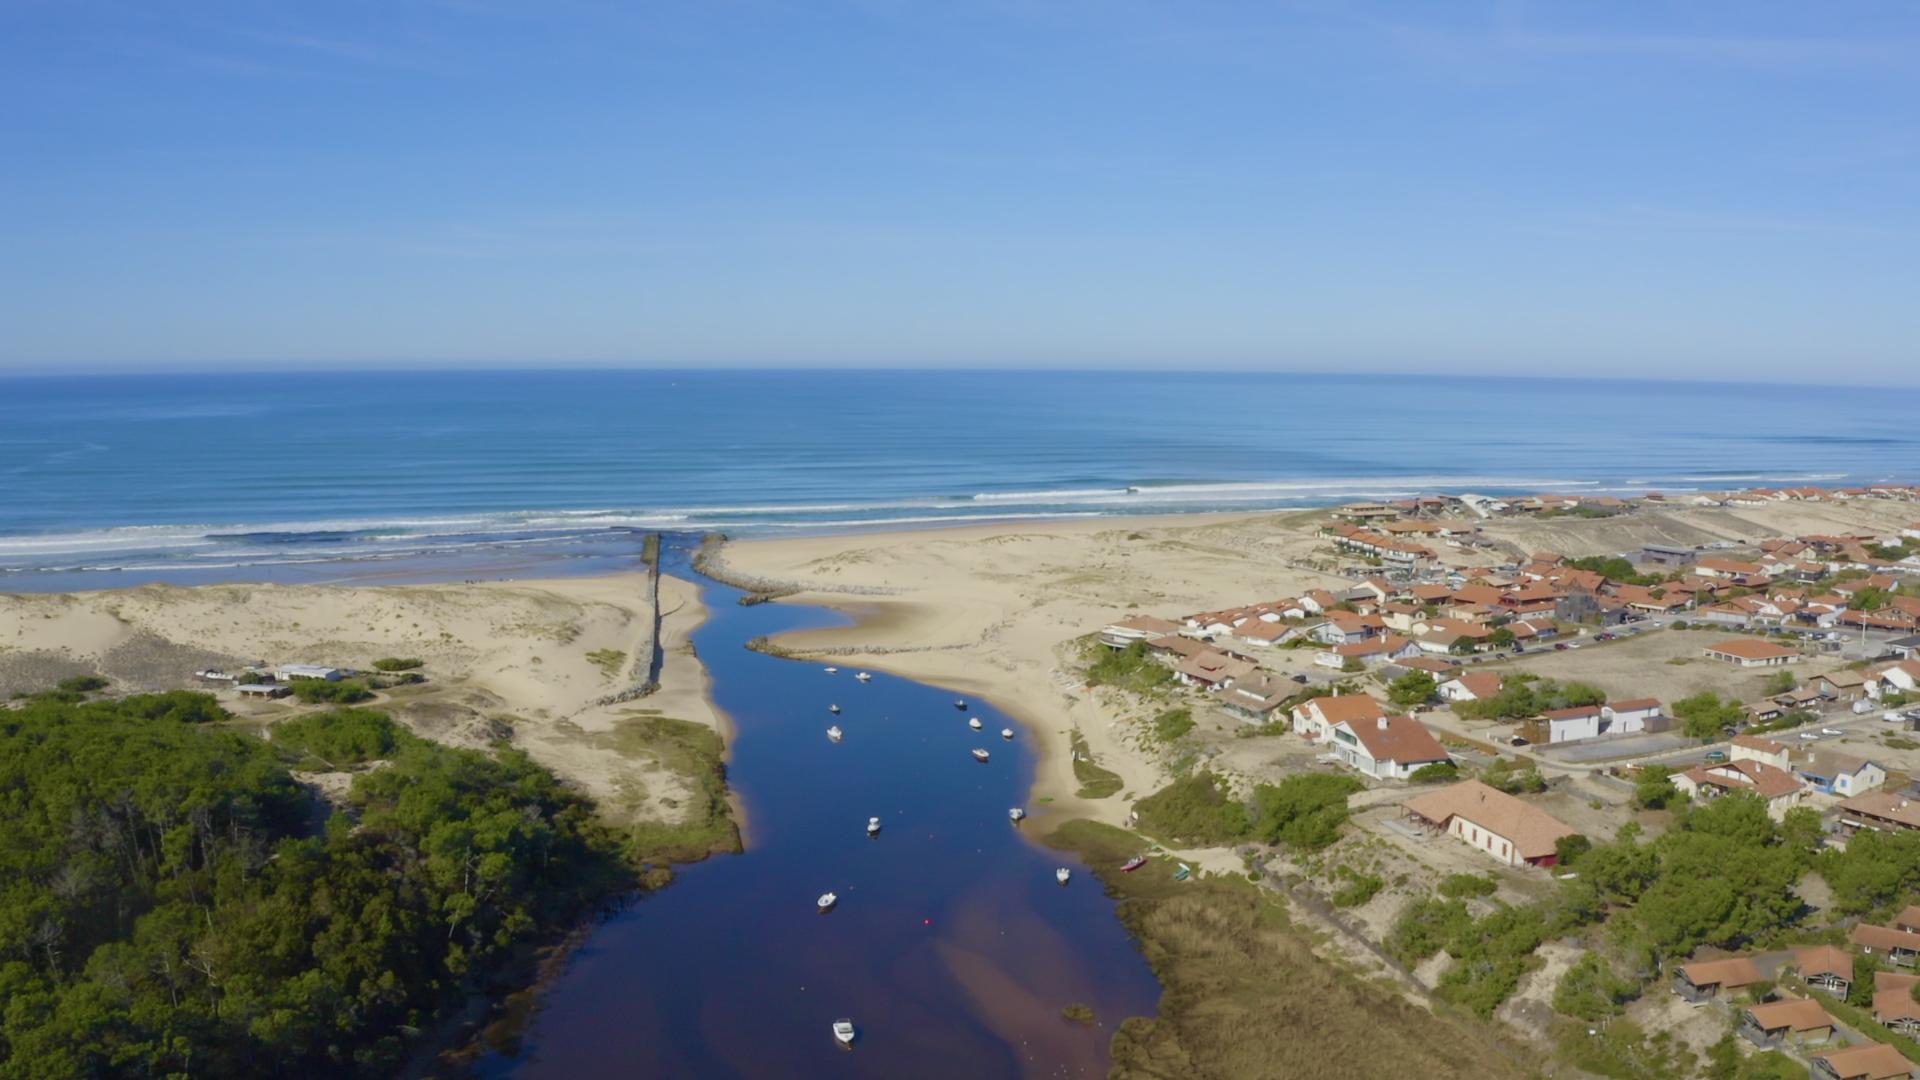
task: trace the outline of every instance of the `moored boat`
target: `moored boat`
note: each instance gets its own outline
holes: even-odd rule
[[[1021,821],[1027,815],[1023,808],[1014,807],[1009,809],[1008,813],[1010,820],[1017,822]]]
[[[824,667],[824,673],[831,675],[833,674],[837,674],[839,669],[833,666]]]
[[[989,761],[989,752],[983,749],[976,748],[970,751],[975,760],[984,763]]]
[[[977,731],[982,729],[983,725],[981,720],[977,717],[971,717],[968,722],[970,728]]]
[[[837,903],[837,895],[830,891],[821,895],[817,900],[817,905],[818,909],[821,913],[825,913],[833,908]]]
[[[1061,867],[1056,870],[1056,879],[1059,884],[1064,885],[1068,884],[1071,876],[1071,872],[1069,868]]]
[[[965,710],[967,706],[965,699],[955,699],[954,704],[956,709],[961,710]]]
[[[841,708],[836,704],[829,704],[829,711],[834,714],[838,714],[841,712]]]
[[[867,832],[869,836],[877,835],[882,829],[881,820],[877,815],[869,818],[867,825]]]
[[[1145,855],[1140,855],[1127,860],[1121,867],[1122,872],[1131,872],[1138,869],[1148,861]]]
[[[872,675],[863,671],[855,674],[856,680],[863,682],[871,681]]]
[[[834,1021],[832,1025],[833,1036],[838,1043],[844,1047],[851,1047],[856,1037],[856,1031],[850,1019],[842,1018]]]
[[[827,730],[827,734],[830,740],[835,741],[840,741],[843,736],[843,730],[837,725],[832,725]]]
[[[1014,731],[1010,728],[1002,728],[1001,733],[1003,739],[1010,740],[1014,738]]]

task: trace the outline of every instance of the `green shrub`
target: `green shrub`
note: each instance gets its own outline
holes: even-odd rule
[[[1308,773],[1288,776],[1277,784],[1257,786],[1254,793],[1255,814],[1251,832],[1256,839],[1302,851],[1318,850],[1334,842],[1348,817],[1347,797],[1365,786],[1357,779],[1345,774]]]
[[[1592,1022],[1619,1015],[1624,1004],[1638,995],[1637,984],[1616,974],[1598,953],[1587,953],[1564,973],[1556,985],[1552,1001],[1555,1012]]]
[[[365,709],[338,709],[281,722],[272,726],[270,732],[274,745],[286,751],[309,753],[335,766],[357,764],[390,757],[396,749],[414,738],[382,712]]]
[[[1246,807],[1226,795],[1213,772],[1203,770],[1178,780],[1135,804],[1141,828],[1151,834],[1176,842],[1211,846],[1229,844],[1246,836],[1250,826]]]
[[[1086,678],[1089,685],[1109,685],[1144,693],[1163,687],[1174,679],[1172,671],[1154,660],[1148,652],[1145,643],[1136,641],[1124,649],[1115,650],[1099,645],[1094,646],[1102,653],[1088,669]]]
[[[81,675],[60,680],[57,684],[58,689],[65,692],[85,694],[105,689],[109,684],[108,679],[95,675]]]
[[[373,665],[375,669],[384,672],[394,672],[407,671],[419,668],[424,665],[424,661],[416,658],[394,658],[390,657],[376,660]]]
[[[374,695],[362,681],[346,680],[331,681],[319,679],[297,679],[289,684],[294,696],[303,702],[311,704],[321,703],[352,704],[370,699]]]
[[[1188,708],[1176,708],[1162,712],[1155,718],[1153,725],[1156,736],[1163,742],[1172,742],[1191,731],[1195,723]]]
[[[1360,906],[1372,899],[1384,886],[1384,881],[1375,875],[1356,872],[1343,865],[1335,872],[1347,882],[1331,895],[1330,902],[1336,907],[1343,908]]]
[[[1458,779],[1460,774],[1459,766],[1451,761],[1430,763],[1413,771],[1409,776],[1409,782],[1419,784],[1450,782]]]
[[[1497,883],[1485,876],[1472,874],[1457,873],[1449,875],[1438,884],[1437,891],[1444,897],[1459,899],[1491,896],[1497,889]]]

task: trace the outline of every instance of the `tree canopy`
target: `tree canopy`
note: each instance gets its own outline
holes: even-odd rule
[[[388,1075],[403,1063],[413,1041],[528,934],[558,928],[630,880],[613,837],[593,820],[590,807],[519,753],[455,750],[403,735],[378,714],[346,709],[289,724],[301,747],[392,754],[387,766],[357,775],[346,804],[319,830],[316,798],[290,778],[280,745],[206,724],[222,715],[210,697],[185,693],[76,704],[47,700],[0,712],[0,1047],[0,1076],[41,1078],[174,1075]]]

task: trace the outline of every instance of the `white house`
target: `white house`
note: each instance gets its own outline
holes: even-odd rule
[[[1410,798],[1402,808],[1414,822],[1444,832],[1509,866],[1554,866],[1557,861],[1557,842],[1576,831],[1538,808],[1476,780],[1469,780]]]
[[[1449,703],[1487,700],[1499,694],[1503,687],[1503,678],[1495,671],[1472,671],[1441,683],[1437,688],[1438,695]]]
[[[1426,728],[1416,720],[1406,716],[1382,717],[1376,719],[1344,722],[1334,725],[1330,730],[1330,743],[1341,763],[1374,778],[1405,780],[1420,767],[1450,760],[1449,755]]]
[[[1878,699],[1895,692],[1906,694],[1911,694],[1920,689],[1920,660],[1908,659],[1891,663],[1871,670],[1867,673],[1866,690],[1870,697]]]
[[[1820,793],[1850,797],[1881,787],[1885,781],[1885,771],[1873,762],[1849,755],[1827,752],[1814,754],[1812,760],[1793,769],[1794,775]]]
[[[321,665],[297,663],[279,665],[275,670],[275,677],[278,681],[287,682],[306,680],[338,681],[344,677],[344,673],[338,669]]]
[[[1663,705],[1658,699],[1644,698],[1609,703],[1602,711],[1607,723],[1606,731],[1613,734],[1632,733],[1645,730],[1647,722],[1663,716]]]
[[[1747,735],[1736,735],[1731,740],[1729,757],[1733,762],[1752,761],[1768,765],[1776,769],[1785,770],[1789,769],[1790,751],[1786,745],[1766,738]]]
[[[1549,711],[1543,714],[1549,728],[1551,744],[1573,740],[1593,738],[1599,736],[1602,717],[1601,706],[1581,706]]]
[[[1369,721],[1386,715],[1380,704],[1374,697],[1364,694],[1318,696],[1292,710],[1293,729],[1295,733],[1314,740],[1324,738],[1333,725],[1350,721]]]
[[[1181,628],[1179,624],[1163,619],[1147,616],[1134,616],[1108,624],[1101,632],[1101,641],[1111,647],[1124,648],[1136,641],[1147,641],[1177,633]]]
[[[1700,766],[1670,777],[1675,788],[1696,801],[1704,801],[1735,791],[1751,792],[1763,799],[1771,817],[1779,821],[1787,810],[1800,804],[1806,789],[1801,781],[1785,770],[1753,760],[1736,760],[1723,763]]]

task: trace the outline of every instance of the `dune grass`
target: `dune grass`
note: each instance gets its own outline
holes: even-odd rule
[[[1281,898],[1236,876],[1173,881],[1171,862],[1156,859],[1131,875],[1118,873],[1120,863],[1146,846],[1132,833],[1093,821],[1073,821],[1052,832],[1046,842],[1081,853],[1120,902],[1118,914],[1136,937],[1163,988],[1157,1017],[1129,1017],[1113,1037],[1111,1077],[1121,1080],[1196,1078],[1251,1080],[1255,1078],[1337,1076],[1359,1080],[1400,1080],[1411,1076],[1500,1080],[1535,1075],[1534,1063],[1490,1026],[1452,1013],[1434,1014],[1384,985],[1370,982],[1313,952],[1308,934],[1291,923]]]
[[[1119,775],[1092,762],[1084,739],[1076,730],[1071,737],[1074,773],[1081,786],[1076,793],[1078,797],[1088,799],[1101,799],[1110,797],[1120,792],[1124,782]]]

